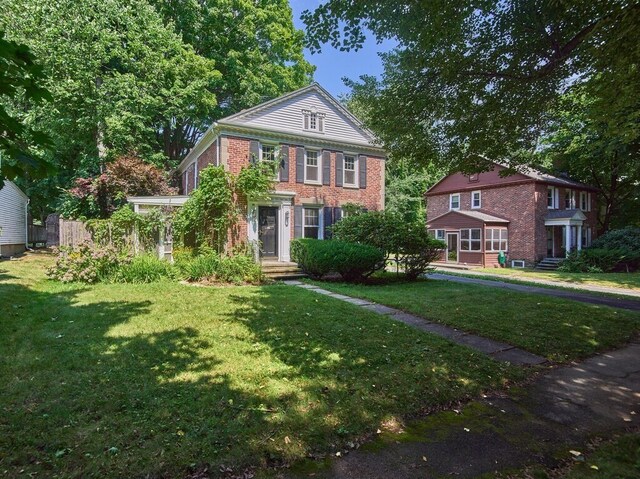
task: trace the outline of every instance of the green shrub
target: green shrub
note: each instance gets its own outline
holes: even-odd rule
[[[116,282],[129,283],[148,283],[160,281],[166,279],[171,279],[175,277],[174,269],[169,262],[159,259],[156,255],[150,254],[145,254],[133,258],[130,263],[122,265],[115,274],[114,279]]]
[[[599,249],[621,250],[640,255],[640,227],[629,227],[616,230],[612,230],[594,240],[590,248]]]
[[[446,248],[446,244],[442,241],[436,239],[427,232],[426,225],[422,222],[417,222],[406,226],[402,230],[402,235],[397,240],[397,260],[404,270],[406,276],[410,281],[414,281],[421,275],[427,272],[431,263],[439,257],[442,249]]]
[[[122,266],[128,264],[131,260],[131,256],[120,254],[113,246],[105,246],[97,248],[88,243],[83,243],[74,248],[61,247],[54,265],[47,269],[46,273],[49,278],[63,282],[75,282],[94,283],[102,281],[110,281]]]
[[[215,278],[220,281],[237,284],[245,282],[255,284],[259,284],[263,278],[261,266],[257,264],[252,256],[239,254],[235,255],[222,257],[215,275]]]
[[[177,258],[174,254],[174,263],[184,278],[190,281],[198,281],[206,278],[210,278],[214,276],[218,270],[221,259],[219,255],[214,252],[209,252],[211,253],[200,255],[179,255]]]
[[[331,256],[332,252],[328,249],[318,245],[325,243],[329,244],[329,241],[310,239],[296,239],[291,242],[291,257],[293,261],[297,263],[304,272],[313,278],[318,279],[332,271],[333,263]]]
[[[383,268],[385,264],[385,255],[381,250],[369,245],[359,244],[336,240],[297,239],[292,242],[291,252],[292,258],[304,272],[315,278],[320,278],[330,272],[337,272],[347,281],[355,281],[376,271]]]
[[[257,284],[261,282],[263,277],[260,265],[256,264],[252,256],[245,254],[236,254],[228,256],[221,256],[210,250],[200,254],[195,253],[188,251],[181,250],[178,255],[174,255],[175,265],[183,277],[190,281],[208,280],[239,284],[244,282]]]
[[[627,270],[637,269],[640,259],[640,254],[621,249],[613,249],[595,248],[591,247],[578,252],[572,251],[566,259],[561,263],[558,269],[563,272],[578,272],[597,273],[610,272],[618,270]]]
[[[441,250],[446,247],[445,243],[429,235],[424,221],[418,221],[407,224],[399,215],[386,212],[368,212],[344,218],[333,226],[334,239],[376,247],[381,250],[388,258],[393,256],[403,268],[408,279],[414,280],[427,271],[430,263],[437,259]]]

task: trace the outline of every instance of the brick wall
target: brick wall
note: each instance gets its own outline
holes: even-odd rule
[[[370,210],[380,210],[384,208],[383,190],[384,186],[384,159],[373,157],[367,157],[367,187],[363,189],[339,187],[335,187],[335,171],[336,151],[330,151],[331,162],[330,185],[313,185],[296,182],[296,176],[295,145],[289,145],[289,181],[280,181],[276,183],[275,189],[281,191],[295,192],[297,196],[293,197],[293,205],[300,204],[305,199],[316,198],[320,204],[332,207],[340,206],[347,202],[358,203]],[[228,154],[227,165],[230,172],[237,174],[242,167],[249,164],[250,140],[245,138],[228,137]]]
[[[542,183],[530,182],[515,185],[481,189],[482,193],[482,208],[475,210],[509,220],[509,259],[524,259],[530,262],[538,261],[547,256],[547,236],[544,218],[548,214],[547,201],[547,185]],[[431,220],[449,211],[449,194],[437,194],[427,196],[427,218]],[[592,227],[592,238],[595,238],[595,229],[597,225],[596,192],[591,192],[592,202],[591,211],[584,212],[587,218],[584,223],[584,227]],[[471,191],[462,191],[460,195],[460,207],[462,211],[471,209]],[[560,210],[565,208],[564,198],[565,188],[559,188]],[[577,208],[579,205],[579,196],[580,190],[572,188],[576,193]]]
[[[485,213],[509,220],[509,242],[508,249],[510,259],[526,259],[533,262],[535,255],[535,245],[536,241],[535,228],[536,220],[535,216],[534,197],[535,183],[531,182],[516,185],[482,189],[481,208],[472,210]],[[427,196],[427,216],[430,220],[449,211],[449,194]],[[471,191],[460,192],[460,210],[471,210]],[[470,224],[474,221],[470,219]]]

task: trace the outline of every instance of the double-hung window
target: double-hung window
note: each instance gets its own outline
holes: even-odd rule
[[[508,230],[505,228],[489,228],[485,230],[485,251],[507,251],[508,245]]]
[[[305,155],[305,182],[314,183],[320,183],[320,173],[319,156],[317,151],[306,150]]]
[[[277,147],[275,145],[261,144],[261,161],[268,161],[272,162],[274,170],[275,180],[278,181],[279,179],[279,171],[280,169],[277,163],[278,155]]]
[[[580,192],[580,209],[583,211],[589,211],[591,210],[590,205],[591,200],[590,196],[592,196],[586,192]]]
[[[452,210],[456,210],[460,209],[460,193],[450,194],[450,209]]]
[[[481,229],[477,228],[472,229],[460,229],[460,251],[481,251]]]
[[[319,239],[319,208],[304,208],[303,226],[304,232],[303,234],[305,238]]]
[[[356,187],[357,185],[357,176],[356,172],[357,164],[357,158],[353,155],[344,155],[344,185]]]
[[[574,209],[575,207],[575,191],[571,190],[567,190],[565,193],[565,209]]]
[[[445,235],[446,233],[444,229],[439,229],[435,230],[435,238],[439,240],[445,240]]]
[[[547,189],[547,205],[548,209],[557,209],[558,207],[558,189],[555,187],[549,186]]]
[[[471,206],[474,210],[475,209],[481,208],[481,191],[473,191],[471,194]]]

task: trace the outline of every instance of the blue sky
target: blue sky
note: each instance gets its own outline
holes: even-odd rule
[[[362,74],[377,75],[382,73],[382,63],[377,53],[388,51],[394,46],[394,42],[386,41],[378,45],[373,35],[369,35],[363,48],[355,52],[342,52],[328,45],[324,46],[321,53],[312,54],[305,48],[305,58],[317,67],[313,78],[336,97],[342,93],[348,93],[349,89],[344,85],[342,78],[358,79]],[[292,8],[295,26],[300,29],[305,29],[305,25],[300,19],[301,13],[306,9],[312,9],[321,3],[317,0],[289,0]]]

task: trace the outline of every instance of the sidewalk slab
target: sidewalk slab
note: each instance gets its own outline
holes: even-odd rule
[[[376,313],[388,316],[392,319],[403,323],[420,330],[437,335],[461,345],[466,346],[488,355],[494,359],[501,361],[506,361],[521,365],[537,365],[545,363],[546,359],[516,348],[508,344],[475,335],[447,326],[434,323],[419,317],[385,305],[340,294],[296,281],[284,283],[307,289],[363,308]]]
[[[329,461],[325,469],[316,469],[313,473],[297,474],[292,471],[281,471],[276,477],[291,479],[311,477],[315,479],[403,479],[440,477],[475,478],[500,472],[507,472],[533,465],[552,467],[572,458],[568,449],[581,451],[594,436],[607,438],[640,426],[640,414],[629,414],[640,411],[640,390],[635,387],[640,381],[640,344],[636,343],[617,351],[596,356],[580,364],[551,371],[508,397],[501,393],[490,394],[465,406],[460,413],[461,420],[451,421],[451,411],[439,412],[405,426],[410,432],[411,440],[401,434],[388,433],[375,439],[373,447],[364,447]]]

